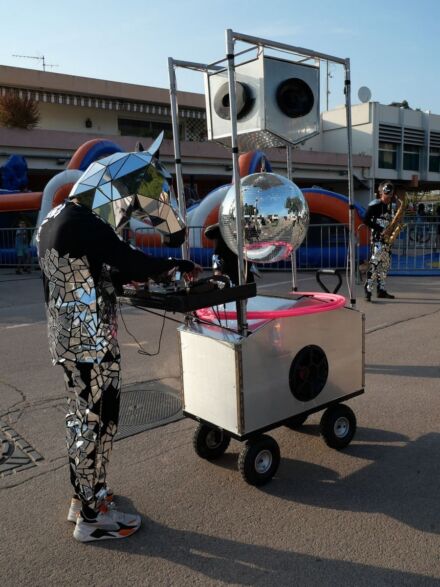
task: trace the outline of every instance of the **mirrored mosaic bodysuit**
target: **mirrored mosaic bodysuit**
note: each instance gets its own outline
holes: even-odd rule
[[[391,204],[386,204],[379,199],[376,199],[369,204],[364,220],[366,225],[371,229],[371,247],[372,253],[369,262],[369,267],[367,273],[367,280],[365,286],[365,291],[371,293],[373,289],[375,282],[378,290],[386,291],[385,282],[391,263],[391,248],[381,241],[381,236],[384,230],[390,223],[392,216],[392,211]]]
[[[76,493],[84,503],[94,508],[105,495],[106,467],[118,424],[120,385],[120,354],[116,336],[117,332],[115,304],[116,300],[115,287],[133,280],[142,281],[176,266],[176,260],[151,258],[120,240],[112,228],[86,207],[72,202],[66,202],[52,210],[40,226],[37,237],[39,259],[42,270],[48,321],[49,346],[53,363],[62,365],[64,369],[69,408],[66,418],[68,451],[72,484]]]

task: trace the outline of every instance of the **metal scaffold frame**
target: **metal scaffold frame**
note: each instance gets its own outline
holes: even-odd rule
[[[235,58],[244,52],[234,53],[235,43],[239,41],[251,45],[244,53],[255,48],[259,50],[268,49],[282,51],[303,58],[336,63],[343,66],[345,70],[344,87],[347,131],[349,214],[349,273],[348,286],[351,307],[355,306],[355,259],[354,196],[352,150],[351,93],[350,60],[303,48],[242,34],[228,29],[225,31],[226,57],[212,64],[206,64],[177,60],[169,57],[170,98],[175,158],[176,180],[180,212],[186,219],[186,208],[185,204],[179,131],[178,126],[178,112],[176,68],[180,67],[205,73],[227,70],[228,75],[231,128],[231,149],[233,173],[233,183],[235,187],[236,223],[239,276],[239,285],[245,284],[245,270],[243,249],[244,241],[242,222],[242,213],[239,166],[238,162],[239,154],[237,136],[237,113],[235,75]],[[247,330],[245,299],[237,302],[237,315],[239,328],[244,334]],[[287,178],[292,179],[292,158],[291,147],[287,145]],[[296,279],[295,254],[292,254],[292,288],[296,291]],[[188,250],[186,245],[182,252],[184,258],[188,258]]]

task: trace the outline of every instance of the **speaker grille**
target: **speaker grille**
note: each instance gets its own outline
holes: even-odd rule
[[[277,88],[276,97],[277,103],[281,111],[289,118],[298,118],[307,115],[312,109],[314,105],[314,97],[313,92],[308,84],[304,80],[297,78],[290,78],[283,81]]]
[[[315,345],[308,345],[299,351],[292,362],[289,373],[289,386],[293,395],[297,400],[305,402],[312,400],[317,397],[324,387],[328,378],[328,362],[324,351],[319,347]]]

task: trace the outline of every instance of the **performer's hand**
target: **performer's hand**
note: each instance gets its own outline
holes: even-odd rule
[[[130,283],[135,289],[136,290],[142,290],[146,288],[146,282],[132,281]]]
[[[190,271],[185,273],[184,275],[185,279],[189,281],[196,281],[199,275],[203,270],[203,269],[200,265],[196,264],[194,264],[194,268]]]

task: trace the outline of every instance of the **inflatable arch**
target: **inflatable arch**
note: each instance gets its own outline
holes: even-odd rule
[[[38,211],[37,227],[51,208],[62,202],[67,196],[76,181],[93,161],[123,150],[118,145],[110,141],[101,139],[93,139],[80,146],[74,154],[66,169],[52,178],[46,186],[43,192],[0,193],[0,211]],[[199,203],[189,208],[187,212],[187,221],[189,229],[190,247],[209,249],[213,244],[203,235],[206,227],[217,222],[220,205],[232,184],[226,184],[213,190]],[[311,213],[321,215],[336,223],[348,224],[348,197],[320,188],[302,189]],[[239,171],[241,177],[263,171],[271,172],[272,168],[263,151],[250,151],[239,156]],[[146,247],[156,247],[161,245],[161,236],[150,229],[145,231],[145,224],[133,219],[130,224],[136,245]],[[355,205],[355,230],[363,223],[362,219],[364,211],[362,207]],[[361,244],[367,244],[367,231],[360,231]]]
[[[122,150],[119,146],[109,140],[93,139],[80,146],[74,154],[66,169],[52,178],[46,186],[43,192],[18,192],[0,193],[0,213],[10,211],[18,212],[23,211],[38,211],[38,215],[37,226],[51,208],[57,205],[66,198],[71,188],[76,181],[92,162],[98,159]]]

